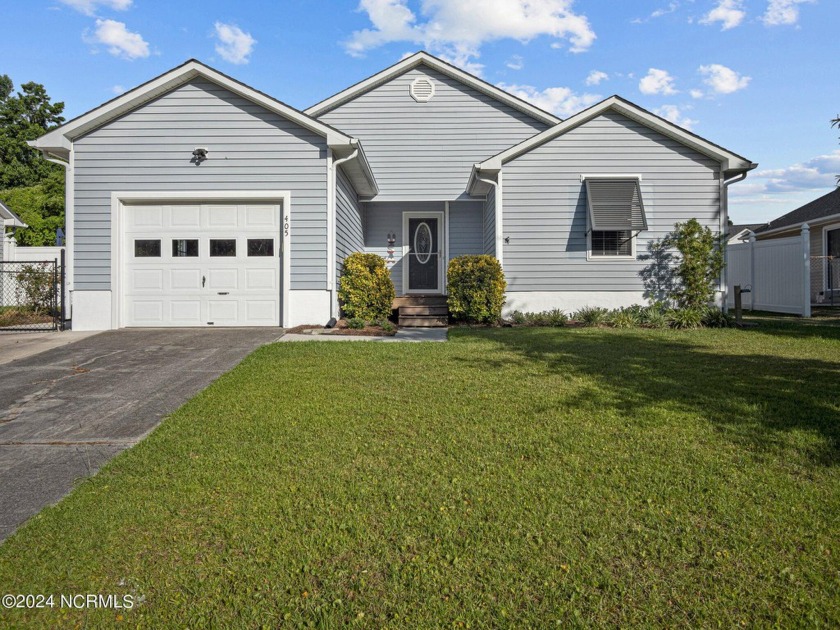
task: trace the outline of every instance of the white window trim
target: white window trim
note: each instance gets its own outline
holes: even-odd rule
[[[445,220],[446,215],[445,211],[403,211],[402,240],[402,258],[403,262],[402,277],[402,295],[425,294],[444,295],[446,286],[445,277],[448,252],[445,247],[447,240]],[[410,218],[438,218],[438,239],[440,251],[439,256],[438,291],[420,290],[408,291],[408,258],[409,246],[408,226]]]
[[[840,230],[840,222],[823,226],[822,231],[822,248],[821,254],[824,258],[828,256],[827,236],[829,231]],[[822,274],[822,287],[824,293],[829,290],[828,281],[828,274],[824,267],[824,271]]]
[[[637,260],[637,239],[639,232],[631,229],[631,248],[632,254],[628,256],[614,256],[593,254],[592,249],[592,231],[590,223],[589,214],[587,209],[586,227],[587,245],[587,261],[608,262],[624,262]],[[629,179],[638,180],[639,184],[639,191],[641,195],[641,183],[643,180],[642,174],[612,173],[601,173],[597,174],[581,174],[580,179],[582,183],[589,179]]]
[[[291,215],[291,191],[238,191],[226,190],[224,191],[123,191],[111,193],[111,323],[113,329],[125,327],[122,293],[123,277],[123,265],[126,255],[123,249],[123,218],[125,207],[133,202],[151,202],[206,203],[214,201],[265,201],[280,204],[281,209],[279,242],[281,247],[282,271],[281,317],[280,326],[288,327],[290,319],[289,306],[289,299],[291,275],[291,233],[290,229]]]
[[[637,240],[638,232],[631,230],[631,255],[607,255],[593,254],[592,249],[592,230],[587,228],[587,261],[608,262],[620,262],[633,261],[637,260]],[[617,230],[604,230],[607,231],[619,231]],[[588,227],[588,218],[587,225]]]

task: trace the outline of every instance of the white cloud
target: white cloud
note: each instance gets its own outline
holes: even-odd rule
[[[705,95],[703,91],[699,89],[692,89],[689,93],[692,98],[696,99],[700,99],[704,97]]]
[[[149,45],[140,34],[127,30],[125,23],[108,19],[96,19],[95,28],[92,34],[86,32],[83,39],[89,43],[106,45],[109,53],[114,56],[130,60],[149,57],[150,53]]]
[[[650,68],[647,75],[642,78],[639,83],[639,89],[643,94],[652,95],[656,94],[671,95],[678,93],[674,86],[674,79],[667,71],[654,68]]]
[[[547,36],[567,41],[571,52],[583,52],[591,46],[596,37],[586,16],[572,11],[574,0],[420,0],[417,14],[408,5],[408,0],[360,0],[359,10],[368,14],[372,28],[355,31],[345,45],[347,53],[359,57],[369,50],[393,42],[410,42],[423,47],[455,64],[479,72],[482,67],[475,62],[484,44],[495,40],[510,39],[526,42],[538,36]]]
[[[116,95],[120,95],[122,94],[126,91],[123,85],[118,84],[113,86],[112,85],[111,92]]]
[[[665,105],[654,110],[655,114],[669,121],[691,131],[698,121],[690,118],[684,115],[684,109],[690,109],[690,107],[681,107],[674,105]]]
[[[710,25],[716,22],[720,22],[722,26],[721,30],[728,30],[736,27],[740,25],[746,16],[746,12],[743,8],[743,0],[718,0],[718,4],[707,14],[701,19],[701,23]]]
[[[507,67],[514,70],[521,70],[524,66],[524,60],[522,56],[518,55],[513,55],[506,63]]]
[[[757,172],[750,178],[761,182],[753,182],[761,185],[761,189],[749,191],[753,193],[758,192],[777,193],[826,188],[834,186],[836,182],[836,177],[840,170],[840,148],[829,154],[818,156],[804,162],[795,164],[786,168],[765,170]]]
[[[62,3],[86,15],[92,16],[96,14],[96,10],[100,7],[114,10],[123,11],[128,9],[133,5],[133,0],[58,0]]]
[[[605,80],[609,80],[609,75],[604,72],[596,70],[592,70],[589,74],[585,80],[585,84],[589,86],[593,86],[598,85]]]
[[[630,21],[635,24],[641,24],[674,12],[680,7],[680,1],[671,1],[667,7],[663,7],[655,10],[646,18],[636,18]]]
[[[797,23],[799,19],[799,4],[812,3],[816,0],[769,0],[767,8],[761,19],[766,26],[793,25]]]
[[[236,25],[217,22],[215,24],[215,37],[219,40],[215,47],[215,51],[225,60],[234,64],[246,64],[250,61],[249,57],[257,41],[250,34],[243,31]]]
[[[511,85],[499,82],[498,87],[545,110],[553,113],[563,118],[570,116],[600,101],[602,97],[595,94],[576,94],[570,88],[562,87],[552,87],[540,90],[533,86],[525,85]]]
[[[704,83],[710,87],[714,93],[721,94],[729,94],[746,88],[751,80],[750,77],[744,76],[729,68],[720,64],[711,64],[702,66],[698,70],[699,73],[705,76]]]

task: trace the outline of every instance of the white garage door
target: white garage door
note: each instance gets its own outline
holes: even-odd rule
[[[280,205],[227,203],[191,205],[133,205],[125,207],[123,298],[124,324],[133,327],[209,326],[279,326],[281,316],[281,267]]]

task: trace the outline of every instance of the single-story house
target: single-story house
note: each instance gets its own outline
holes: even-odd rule
[[[830,296],[837,298],[840,291],[840,186],[826,194],[754,230],[755,236],[758,241],[796,236],[801,234],[803,225],[807,224],[809,228],[811,261],[810,265],[812,302],[819,304],[827,301]]]
[[[12,245],[10,240],[13,236],[14,230],[18,228],[24,228],[28,225],[22,221],[19,216],[15,213],[6,205],[0,200],[0,262],[8,259],[7,251]]]
[[[720,235],[727,229],[727,187],[757,165],[615,95],[564,120],[424,52],[419,52],[301,112],[194,59],[78,117],[30,144],[67,168],[68,285],[74,329],[104,329],[131,326],[226,326],[322,324],[339,313],[337,290],[344,258],[353,251],[377,252],[387,260],[398,296],[445,295],[447,261],[461,254],[490,254],[501,260],[508,284],[505,311],[628,305],[644,300],[640,273],[647,244],[671,231],[675,223],[694,217]]]
[[[728,226],[727,241],[728,244],[738,244],[748,240],[754,232],[766,224],[761,223],[755,224],[733,224]]]

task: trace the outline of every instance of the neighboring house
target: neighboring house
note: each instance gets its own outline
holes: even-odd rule
[[[766,224],[758,223],[760,224],[734,224],[728,226],[727,239],[727,244],[739,244],[749,240],[751,234]]]
[[[766,224],[755,231],[756,239],[760,241],[800,235],[804,224],[808,225],[810,232],[810,249],[811,263],[810,267],[812,300],[816,303],[822,303],[832,296],[836,299],[840,293],[840,187]]]
[[[671,231],[675,223],[694,217],[720,235],[727,226],[726,187],[757,165],[618,97],[612,97],[564,121],[422,51],[302,112],[193,60],[69,122],[31,144],[68,168],[67,237],[73,328],[100,329],[128,326],[283,325],[324,322],[339,313],[336,292],[344,258],[352,251],[376,252],[386,258],[399,296],[445,294],[447,260],[462,254],[490,254],[502,261],[508,284],[506,311],[627,305],[644,300],[641,272],[647,244]]]
[[[12,240],[15,229],[28,227],[9,207],[0,200],[0,262],[10,259],[8,252],[12,246],[11,238]]]

